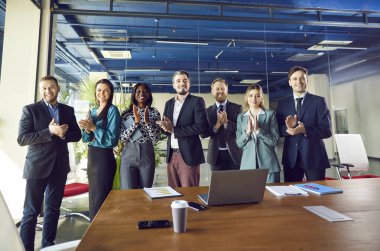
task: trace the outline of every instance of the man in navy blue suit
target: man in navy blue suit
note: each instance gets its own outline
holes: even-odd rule
[[[324,98],[307,92],[308,72],[305,68],[298,66],[294,66],[289,70],[288,77],[289,84],[292,88],[294,94],[279,102],[277,109],[277,121],[279,125],[280,135],[285,138],[282,161],[284,172],[284,178],[285,182],[293,182],[302,181],[304,174],[308,181],[325,179],[325,169],[330,167],[330,165],[323,140],[332,136],[330,114]]]
[[[60,88],[58,84],[57,79],[51,76],[42,77],[39,83],[39,91],[42,97],[42,100],[24,107],[20,121],[19,130],[17,141],[20,146],[28,146],[28,151],[25,162],[23,176],[26,180],[26,192],[24,204],[23,217],[21,221],[20,231],[20,235],[25,247],[26,251],[34,250],[35,228],[44,198],[45,196],[45,211],[43,224],[42,241],[42,247],[53,246],[56,235],[61,203],[63,197],[67,174],[70,170],[67,143],[81,140],[81,132],[79,128],[75,117],[73,108],[64,104],[58,103],[57,98]]]

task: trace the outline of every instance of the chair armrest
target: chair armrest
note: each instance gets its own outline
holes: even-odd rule
[[[345,166],[341,164],[329,164],[332,166],[338,168],[345,168]]]
[[[342,163],[340,164],[346,167],[354,167],[354,165],[349,163]]]

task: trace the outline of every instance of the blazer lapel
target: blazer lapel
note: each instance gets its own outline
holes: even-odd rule
[[[304,98],[300,111],[300,118],[297,119],[301,120],[304,114],[308,107],[312,102],[312,97],[307,93]]]
[[[181,117],[184,112],[184,111],[186,108],[186,107],[190,101],[191,95],[192,94],[188,94],[188,95],[185,100],[183,104],[179,113],[179,114],[177,121],[178,124],[178,120],[179,121]]]
[[[211,112],[210,121],[213,126],[216,122],[217,120],[217,108],[216,104],[214,104],[211,109]]]
[[[168,106],[168,110],[166,115],[169,119],[169,120],[173,122],[173,116],[174,110],[175,98],[172,98],[169,102]]]
[[[45,113],[46,116],[45,116],[48,122],[49,125],[52,119],[51,115],[50,114],[48,108],[43,99],[42,98],[40,102],[39,102],[42,112]]]
[[[65,120],[65,116],[64,112],[62,108],[63,107],[60,103],[58,106],[59,119],[60,123],[60,124],[64,124]]]
[[[268,113],[264,110],[263,109],[264,113],[263,114],[259,114],[258,119],[258,123],[260,128],[260,125],[264,124],[266,120],[267,114]]]

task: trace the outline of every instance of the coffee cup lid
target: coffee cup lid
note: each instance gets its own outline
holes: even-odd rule
[[[172,201],[171,206],[173,208],[187,208],[188,206],[188,205],[187,201],[183,200],[174,200],[176,201]]]

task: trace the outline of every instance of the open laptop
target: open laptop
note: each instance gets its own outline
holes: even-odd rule
[[[217,171],[212,171],[211,178],[208,194],[199,194],[198,197],[207,205],[223,205],[230,204],[253,203],[261,202],[263,199],[268,173],[268,169],[254,169],[250,170],[239,170]]]

